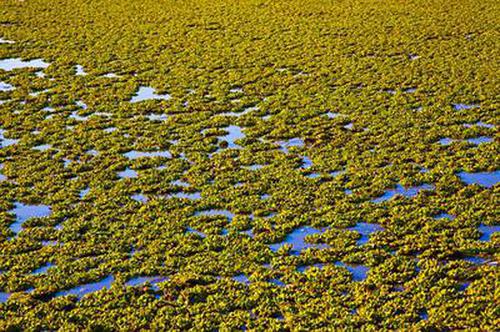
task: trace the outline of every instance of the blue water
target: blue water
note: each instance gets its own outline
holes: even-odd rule
[[[303,139],[299,138],[294,138],[284,141],[279,141],[275,142],[279,145],[280,145],[280,149],[286,153],[290,152],[289,151],[288,148],[291,147],[303,147],[305,144]]]
[[[180,192],[176,192],[178,193],[174,193],[167,195],[167,198],[180,198],[194,200],[201,199],[201,193],[199,192],[190,193]]]
[[[14,86],[11,85],[2,81],[0,81],[0,91],[8,92],[9,91],[13,91],[15,89]]]
[[[327,112],[325,115],[330,119],[338,117],[342,114],[339,113],[331,112]]]
[[[306,176],[306,177],[312,179],[318,178],[322,175],[319,173],[311,173],[307,175]]]
[[[465,127],[470,128],[476,126],[486,128],[493,128],[496,126],[492,124],[488,124],[481,121],[478,121],[478,122],[470,124],[464,124]]]
[[[120,76],[114,73],[109,73],[102,75],[102,77],[107,78],[116,78],[120,77]]]
[[[4,137],[4,132],[6,132],[2,129],[0,129],[0,147],[5,147],[13,145],[18,143],[19,141],[19,139],[9,139]]]
[[[479,230],[482,234],[480,238],[481,241],[489,241],[491,240],[491,236],[495,233],[500,232],[500,226],[490,226],[482,224],[478,227]]]
[[[239,126],[231,125],[222,129],[228,132],[228,134],[219,137],[219,140],[220,139],[227,142],[228,144],[228,148],[233,148],[237,149],[242,147],[235,143],[235,141],[241,139],[245,137],[245,134],[244,134]]]
[[[252,106],[252,107],[245,108],[244,110],[237,112],[226,112],[218,114],[218,115],[227,116],[232,116],[239,117],[247,114],[253,111],[259,110],[260,109],[256,106]]]
[[[468,256],[464,258],[464,260],[474,264],[480,265],[485,263],[486,261],[485,259],[480,257],[474,256]]]
[[[47,68],[49,65],[49,63],[45,62],[41,59],[35,59],[23,61],[21,58],[9,58],[5,59],[1,59],[0,62],[0,69],[3,70],[9,71],[14,69],[27,68]]]
[[[82,109],[85,110],[88,108],[87,104],[80,100],[78,102],[77,100],[75,104]]]
[[[77,111],[74,111],[70,114],[69,118],[79,121],[84,121],[88,120],[89,117],[87,116],[80,116]]]
[[[348,124],[343,126],[345,129],[352,130],[354,125],[353,124],[352,122]]]
[[[4,303],[9,299],[10,295],[10,293],[0,292],[0,303]]]
[[[261,196],[260,194],[260,199],[263,200],[269,199],[271,196],[268,194],[262,194]]]
[[[313,244],[305,242],[305,237],[309,235],[317,234],[321,234],[326,230],[322,230],[307,226],[303,226],[294,230],[286,236],[285,240],[279,243],[272,244],[269,246],[272,251],[277,251],[281,247],[286,244],[292,245],[292,252],[297,255],[299,252],[308,248],[314,248],[321,249],[329,247],[323,243]]]
[[[230,222],[234,218],[234,214],[227,210],[209,209],[211,210],[196,211],[194,215],[195,216],[225,216]]]
[[[136,178],[138,177],[138,173],[136,171],[129,168],[126,168],[124,171],[118,172],[118,176],[121,178]]]
[[[42,274],[46,273],[49,268],[55,265],[51,264],[53,263],[48,263],[36,269],[31,273],[34,274]]]
[[[146,203],[148,199],[145,195],[141,194],[135,194],[131,196],[132,199],[138,202],[142,203]]]
[[[320,269],[322,269],[323,268],[325,264],[321,263],[315,263],[317,264],[309,265],[302,265],[297,268],[297,271],[303,273],[307,270],[313,267]]]
[[[309,168],[313,166],[313,162],[312,161],[309,157],[305,156],[303,156],[302,159],[302,168],[305,169]]]
[[[83,66],[79,65],[76,65],[76,71],[75,75],[80,76],[84,76],[88,74],[84,71]]]
[[[21,203],[17,202],[14,209],[9,212],[16,214],[16,221],[8,227],[17,235],[22,229],[22,224],[27,220],[31,218],[38,217],[46,217],[51,214],[51,210],[49,206],[43,205],[25,205]]]
[[[356,241],[357,245],[362,245],[368,242],[370,234],[371,234],[378,231],[384,231],[384,228],[377,224],[366,223],[364,222],[358,222],[355,227],[346,228],[351,231],[355,231],[361,234],[361,238]]]
[[[430,184],[425,184],[418,186],[409,188],[405,188],[402,186],[398,184],[395,189],[392,189],[387,191],[381,196],[377,198],[372,200],[372,202],[377,203],[385,202],[386,201],[397,195],[402,195],[402,196],[410,198],[416,196],[420,191],[425,190],[433,190],[434,186]]]
[[[115,132],[117,129],[116,127],[107,127],[109,128],[105,128],[104,131],[104,132],[109,133]]]
[[[449,214],[445,213],[441,213],[437,215],[433,218],[436,219],[447,219],[451,220],[455,219],[455,217]]]
[[[166,151],[159,151],[145,152],[137,151],[133,150],[123,154],[123,155],[129,159],[136,159],[144,157],[156,157],[171,158],[172,156],[170,152],[165,150]]]
[[[473,184],[477,184],[484,187],[490,188],[497,184],[500,180],[500,171],[496,171],[492,172],[481,172],[475,173],[461,172],[457,174],[463,182],[469,185]]]
[[[490,143],[494,141],[495,140],[491,137],[485,136],[479,136],[481,137],[472,138],[465,140],[468,142],[477,145],[486,143]]]
[[[357,265],[351,266],[353,265],[347,265],[341,262],[338,262],[334,265],[346,268],[352,275],[353,280],[356,281],[361,281],[365,279],[369,271],[369,268],[363,265]]]
[[[148,283],[152,285],[154,290],[159,290],[159,288],[155,285],[157,284],[165,281],[169,279],[167,277],[157,276],[138,276],[140,277],[135,277],[129,280],[125,283],[125,286],[134,287],[142,285]]]
[[[189,183],[179,179],[177,180],[176,180],[170,183],[173,185],[181,187],[189,187],[190,185]]]
[[[135,103],[135,102],[139,102],[147,100],[168,100],[172,97],[168,94],[163,95],[157,94],[154,92],[157,91],[153,88],[144,86],[141,86],[135,95],[131,98],[130,102]]]
[[[86,284],[77,286],[73,288],[68,290],[64,290],[57,293],[56,292],[56,296],[60,296],[73,295],[80,299],[86,294],[98,291],[104,288],[109,288],[114,280],[113,276],[109,276],[99,281]]]
[[[346,171],[344,170],[340,170],[336,171],[333,171],[328,174],[333,177],[337,177],[338,176],[346,173]]]
[[[205,234],[190,227],[189,226],[186,230],[187,233],[192,233],[197,235],[203,238],[207,237],[206,236]]]
[[[240,275],[237,275],[231,278],[234,280],[241,283],[249,284],[250,282],[247,276],[243,274],[238,274]]]
[[[45,145],[40,145],[33,147],[34,150],[43,151],[49,150],[52,146],[49,144],[43,144]]]
[[[441,145],[449,145],[455,141],[454,139],[448,138],[443,138],[438,141]]]
[[[265,165],[254,164],[252,165],[246,166],[242,166],[242,168],[249,170],[255,171],[256,170],[262,169],[264,166]]]
[[[402,90],[404,91],[402,92],[407,93],[415,93],[417,89],[415,88],[407,88]]]
[[[476,104],[467,104],[459,103],[457,104],[452,104],[453,108],[456,110],[466,110],[470,109],[477,108],[480,106]]]
[[[156,114],[153,113],[146,115],[146,119],[147,118],[151,121],[166,121],[168,119],[168,115],[164,114]]]

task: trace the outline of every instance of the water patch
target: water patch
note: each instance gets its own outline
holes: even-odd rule
[[[141,194],[135,194],[131,196],[132,199],[138,202],[142,203],[146,203],[148,199],[145,195]]]
[[[180,192],[176,192],[178,193],[173,193],[168,195],[167,198],[176,198],[194,200],[201,199],[201,193],[199,192],[190,193]]]
[[[495,128],[495,125],[491,124],[483,123],[485,122],[478,121],[478,122],[471,124],[463,124],[464,127],[470,128],[475,126],[479,127],[488,128]]]
[[[455,217],[449,214],[445,213],[441,213],[437,215],[433,218],[437,220],[442,219],[447,219],[451,220],[455,219]]]
[[[227,210],[213,209],[209,209],[211,210],[207,210],[197,211],[195,212],[194,216],[225,216],[230,222],[234,218],[234,214]]]
[[[248,278],[245,274],[238,274],[240,275],[233,276],[232,279],[238,282],[246,284],[249,284],[250,282]]]
[[[410,54],[408,57],[409,59],[413,61],[416,60],[420,58],[421,57],[415,54]]]
[[[0,60],[0,70],[10,71],[11,70],[25,68],[47,68],[50,64],[45,62],[41,59],[35,59],[24,61],[20,58],[7,58],[9,59],[4,59]]]
[[[131,98],[130,102],[134,103],[143,101],[148,100],[168,100],[172,98],[169,94],[161,95],[155,93],[155,89],[151,87],[141,86],[135,95]]]
[[[309,168],[313,166],[313,162],[312,161],[309,157],[305,156],[303,156],[302,159],[302,168],[305,169]]]
[[[385,202],[386,201],[397,195],[401,195],[405,197],[411,198],[417,195],[420,191],[425,190],[433,190],[434,186],[430,184],[425,184],[418,186],[408,188],[404,188],[404,187],[398,184],[395,189],[392,189],[387,191],[381,196],[377,198],[372,200],[372,202],[377,203]]]
[[[167,277],[157,276],[138,276],[140,277],[136,277],[129,280],[125,283],[125,286],[134,287],[146,284],[147,283],[151,284],[155,290],[159,290],[159,288],[155,285],[157,284],[165,281],[169,279]]]
[[[0,292],[0,303],[6,303],[10,296],[10,293]]]
[[[259,110],[259,107],[255,106],[253,106],[251,107],[246,108],[242,111],[238,112],[227,112],[221,113],[218,115],[227,116],[234,116],[239,117],[249,113],[253,111]]]
[[[0,81],[0,91],[2,91],[6,92],[15,90],[14,86],[13,86],[10,84],[6,83],[2,81]]]
[[[81,299],[86,294],[98,291],[104,288],[109,288],[114,280],[113,276],[109,276],[99,281],[78,286],[71,289],[58,292],[55,296],[60,296],[73,295]]]
[[[497,184],[500,180],[500,171],[496,171],[492,172],[481,172],[475,173],[461,172],[457,174],[463,182],[469,185],[473,184],[477,184],[484,187],[490,188]]]
[[[152,113],[145,116],[148,120],[153,121],[166,121],[168,119],[168,115],[164,114],[156,114]]]
[[[90,188],[86,188],[82,190],[79,192],[79,196],[81,200],[82,199],[90,192]]]
[[[342,115],[339,113],[331,112],[327,112],[325,115],[330,119],[336,118]]]
[[[17,202],[15,205],[14,209],[9,212],[16,214],[16,221],[9,226],[9,227],[13,233],[18,234],[22,229],[22,225],[27,219],[38,217],[36,218],[46,217],[51,214],[51,210],[49,206],[43,205],[27,205]]]
[[[288,148],[291,147],[303,147],[305,144],[303,139],[299,138],[294,138],[284,141],[279,141],[275,142],[279,145],[280,145],[280,149],[286,153],[290,152],[289,151]]]
[[[404,91],[402,92],[407,93],[415,93],[417,89],[415,88],[406,88],[402,90]]]
[[[78,112],[77,111],[73,111],[70,115],[69,118],[79,121],[84,121],[88,120],[89,117],[87,116],[82,116],[78,115]]]
[[[228,144],[228,148],[231,148],[238,149],[242,147],[234,142],[245,137],[245,135],[242,131],[242,130],[239,126],[231,125],[222,129],[228,132],[228,134],[219,137],[219,139],[227,142]]]
[[[206,236],[205,234],[190,227],[189,226],[186,230],[187,233],[193,233],[203,238],[207,237]]]
[[[354,125],[353,124],[352,122],[348,124],[343,126],[343,128],[350,130],[352,130]]]
[[[118,78],[119,76],[117,74],[113,73],[109,73],[102,75],[102,77],[107,78]]]
[[[41,274],[45,274],[50,267],[55,266],[51,263],[48,263],[38,268],[32,272],[32,274],[37,275]]]
[[[82,109],[86,110],[88,108],[87,104],[80,100],[78,101],[76,101],[75,104]]]
[[[32,148],[35,150],[42,151],[46,151],[50,149],[52,146],[49,144],[42,144],[44,145],[39,145]]]
[[[334,264],[337,266],[346,268],[352,275],[354,281],[360,281],[365,280],[370,269],[366,266],[362,265],[348,265],[341,262],[338,262]]]
[[[473,264],[480,265],[484,264],[486,261],[485,259],[477,256],[467,256],[462,259]]]
[[[110,133],[114,132],[118,129],[115,127],[109,127],[103,130],[105,131],[103,132]]]
[[[126,168],[124,171],[118,172],[118,176],[121,178],[136,178],[138,177],[138,173],[134,170],[129,168]]]
[[[333,171],[329,173],[330,176],[335,177],[336,177],[345,173],[347,172],[344,170],[339,170],[337,171]]]
[[[297,268],[297,271],[301,273],[303,273],[309,269],[313,267],[320,269],[321,269],[325,266],[324,265],[323,263],[315,263],[317,264],[309,265],[302,265]]]
[[[377,224],[366,223],[364,222],[358,222],[354,227],[346,228],[351,231],[355,231],[361,234],[361,238],[357,240],[356,244],[359,246],[362,245],[366,244],[369,240],[369,236],[373,233],[379,231],[384,231],[384,228]]]
[[[307,226],[303,226],[294,230],[286,236],[285,240],[279,243],[272,244],[269,246],[271,250],[275,252],[284,245],[288,244],[292,245],[292,253],[296,254],[300,253],[303,249],[312,248],[323,249],[329,247],[323,243],[316,244],[306,243],[305,240],[306,236],[311,235],[318,234],[322,234],[326,229],[318,229],[311,227]]]
[[[170,183],[173,184],[171,185],[182,187],[189,187],[190,185],[189,183],[179,179],[177,180],[176,180]]]
[[[477,145],[486,143],[490,143],[494,141],[492,137],[484,136],[479,136],[481,137],[467,139],[466,141],[473,144]]]
[[[4,132],[6,132],[2,129],[0,129],[0,147],[6,147],[17,144],[19,141],[19,139],[9,139],[4,137]]]
[[[319,173],[311,173],[305,176],[308,178],[313,179],[319,178],[322,175]]]
[[[76,68],[76,72],[75,75],[78,76],[86,76],[87,74],[84,70],[83,66],[79,65],[76,65],[75,68]]]
[[[480,106],[477,104],[467,104],[460,103],[456,104],[452,104],[453,108],[456,110],[465,110],[477,108]]]
[[[172,157],[171,153],[165,150],[166,151],[161,151],[143,152],[134,150],[128,152],[124,154],[124,156],[131,160],[146,157],[150,158],[155,157],[171,158]]]
[[[243,89],[240,87],[236,87],[231,89],[228,91],[231,93],[243,93]]]
[[[3,181],[4,181],[8,178],[0,172],[0,182]],[[4,168],[4,164],[2,164],[4,163],[0,164],[0,171]]]
[[[480,239],[482,241],[489,241],[491,240],[491,236],[495,233],[500,232],[500,226],[493,226],[481,224],[478,228],[481,233],[482,233]]]
[[[258,164],[254,164],[252,165],[247,166],[243,166],[241,167],[248,170],[252,170],[253,171],[262,169],[265,166],[263,165]]]

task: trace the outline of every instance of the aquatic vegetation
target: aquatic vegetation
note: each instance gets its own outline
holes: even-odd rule
[[[197,331],[422,330],[497,330],[498,320],[496,301],[500,242],[498,215],[498,54],[494,50],[498,18],[496,1],[348,1],[160,1],[6,0],[1,4],[0,37],[0,330],[114,331],[119,330]]]

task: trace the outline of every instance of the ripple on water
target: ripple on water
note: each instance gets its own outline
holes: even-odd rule
[[[328,247],[328,245],[323,243],[314,244],[305,242],[305,239],[307,235],[322,234],[326,229],[319,229],[308,226],[304,226],[296,229],[289,233],[283,241],[278,243],[272,244],[269,246],[272,251],[276,251],[284,245],[288,244],[292,245],[292,254],[299,254],[303,250],[310,248],[324,249]]]
[[[420,191],[425,190],[432,190],[436,187],[430,184],[421,184],[423,185],[408,188],[404,188],[404,187],[398,184],[395,189],[392,189],[387,191],[381,196],[372,200],[372,202],[377,203],[385,202],[386,201],[397,195],[402,195],[402,196],[410,198],[416,196]]]
[[[143,101],[148,100],[168,100],[172,97],[168,94],[160,95],[162,94],[156,94],[154,88],[145,86],[141,86],[135,95],[131,98],[130,102],[134,103]]]
[[[21,58],[6,58],[8,59],[4,59],[0,60],[0,69],[3,70],[8,71],[16,69],[27,68],[47,68],[49,65],[49,63],[45,62],[41,59],[35,59],[23,61]]]
[[[16,221],[8,227],[17,235],[22,229],[22,224],[27,220],[31,218],[37,218],[46,217],[51,214],[51,210],[49,206],[45,205],[27,205],[17,202],[16,201],[14,209],[9,212],[16,214]]]
[[[57,293],[56,292],[56,296],[60,296],[73,295],[81,299],[85,295],[89,293],[95,292],[105,288],[109,288],[114,280],[113,276],[107,276],[107,277],[99,281],[77,286],[73,288],[68,290],[64,290]]]
[[[457,174],[463,182],[469,185],[473,184],[477,184],[484,187],[491,188],[499,182],[500,178],[500,171],[496,171],[492,172],[481,172],[475,173],[461,172]]]

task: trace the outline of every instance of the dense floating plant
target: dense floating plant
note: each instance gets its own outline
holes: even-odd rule
[[[495,298],[498,281],[499,227],[496,209],[499,176],[496,56],[493,51],[497,21],[494,1],[414,2],[348,0],[340,2],[296,1],[102,1],[64,0],[57,2],[4,0],[0,30],[0,330],[350,330],[496,330],[498,318]]]

